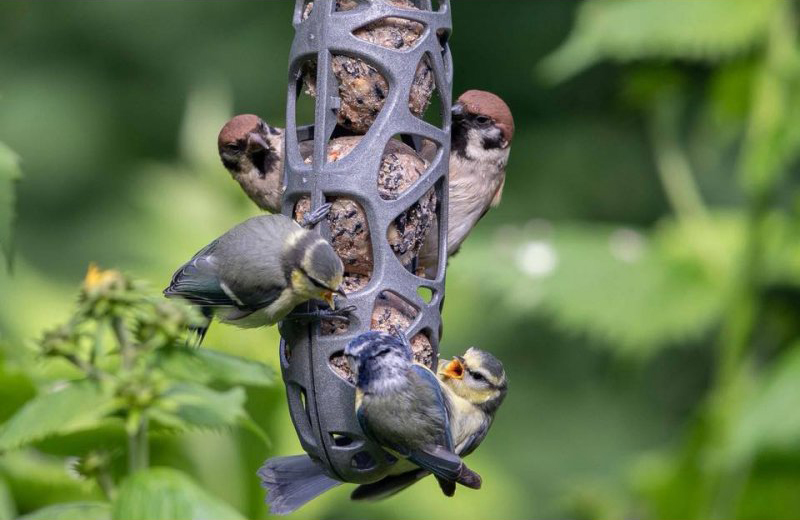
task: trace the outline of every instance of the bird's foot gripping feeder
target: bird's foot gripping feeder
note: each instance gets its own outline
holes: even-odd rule
[[[446,241],[447,219],[447,177],[449,149],[452,67],[447,42],[451,29],[449,2],[440,0],[434,11],[430,0],[316,0],[312,3],[298,0],[294,12],[295,37],[291,48],[284,157],[286,186],[282,212],[296,218],[329,202],[333,207],[321,226],[345,264],[346,305],[356,306],[348,322],[324,320],[311,326],[288,320],[282,325],[281,364],[291,416],[303,448],[332,477],[345,482],[368,483],[384,477],[394,460],[364,436],[354,414],[354,387],[342,353],[349,340],[371,329],[402,332],[410,339],[417,360],[435,370],[440,336],[446,257]],[[298,98],[307,92],[315,97],[314,126],[297,125]],[[438,126],[422,119],[434,87],[439,99]],[[418,254],[423,244],[439,252],[433,266],[419,265]]]

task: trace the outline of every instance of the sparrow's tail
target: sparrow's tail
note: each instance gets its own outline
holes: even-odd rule
[[[258,472],[262,485],[268,492],[266,500],[270,507],[270,513],[279,515],[291,513],[318,496],[341,483],[325,475],[319,465],[306,455],[295,455],[297,456],[274,457],[267,460]]]

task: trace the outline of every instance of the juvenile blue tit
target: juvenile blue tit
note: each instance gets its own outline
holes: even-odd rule
[[[394,456],[435,475],[447,497],[454,495],[456,483],[476,489],[481,487],[480,476],[468,468],[456,453],[451,428],[451,401],[433,372],[413,362],[409,343],[386,333],[371,331],[361,335],[349,343],[344,352],[356,380],[356,416],[366,436],[383,447]],[[398,471],[404,466],[398,462]]]
[[[457,397],[452,399],[454,410],[452,424],[457,453],[463,457],[475,450],[485,437],[494,419],[496,412],[502,403],[507,393],[507,378],[502,363],[492,354],[471,346],[463,356],[456,356],[449,362],[440,361],[437,376],[445,388]]]
[[[474,451],[486,436],[496,413],[507,392],[507,379],[502,363],[488,352],[472,347],[462,356],[455,356],[452,361],[440,360],[437,375],[450,404],[450,427],[456,454],[461,457],[465,457]],[[355,500],[378,500],[387,498],[412,485],[430,473],[423,470],[415,470],[399,475],[390,475],[377,482],[358,486],[350,496]]]
[[[165,296],[183,298],[200,307],[208,317],[215,315],[223,322],[246,328],[272,325],[281,320],[298,305],[312,299],[326,302],[334,310],[334,294],[344,295],[340,288],[343,277],[343,264],[328,242],[317,234],[305,229],[288,217],[279,214],[257,216],[239,224],[205,247],[176,271],[169,286],[164,291]],[[200,330],[200,340],[206,330]]]

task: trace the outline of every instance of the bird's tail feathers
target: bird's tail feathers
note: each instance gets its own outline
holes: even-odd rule
[[[338,486],[341,482],[333,479],[324,474],[320,466],[307,455],[295,455],[297,456],[274,457],[267,460],[258,472],[262,485],[267,491],[266,501],[270,507],[270,513],[280,515],[292,513],[313,499],[332,488]]]
[[[361,500],[372,501],[382,500],[390,497],[409,487],[430,474],[427,470],[422,469],[418,469],[397,475],[391,475],[372,483],[359,485],[351,494],[351,499],[357,501]]]

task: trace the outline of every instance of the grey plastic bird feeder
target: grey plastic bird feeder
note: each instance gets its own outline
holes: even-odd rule
[[[292,216],[297,200],[310,195],[312,210],[334,197],[347,197],[362,206],[370,232],[373,266],[368,285],[348,296],[347,304],[356,306],[345,333],[323,335],[320,324],[304,325],[287,320],[281,326],[281,365],[291,417],[303,448],[311,457],[321,463],[332,478],[355,483],[373,482],[384,476],[393,462],[378,446],[365,439],[354,413],[354,386],[335,371],[330,359],[341,354],[349,340],[370,329],[377,298],[385,291],[391,291],[419,311],[405,332],[409,338],[423,331],[433,347],[431,369],[436,367],[441,329],[441,310],[444,298],[446,240],[439,240],[436,276],[429,279],[414,275],[414,267],[401,264],[387,239],[387,230],[396,218],[434,188],[438,201],[436,212],[439,238],[447,236],[447,181],[450,146],[450,121],[452,65],[447,42],[452,27],[448,0],[440,0],[434,12],[430,0],[414,0],[415,10],[379,0],[361,1],[352,10],[337,10],[337,0],[316,0],[310,12],[306,1],[296,0],[293,23],[296,31],[290,54],[285,143],[285,191],[282,213]],[[332,60],[335,55],[354,57],[374,67],[388,82],[385,103],[360,143],[346,156],[330,162],[326,153],[327,145],[337,128],[337,112],[340,108],[339,85],[332,71]],[[383,152],[389,140],[400,136],[420,153],[426,140],[439,147],[416,182],[392,201],[380,197],[376,181]],[[425,27],[411,48],[393,49],[358,39],[352,32],[388,17],[414,21]],[[441,128],[428,123],[409,110],[409,99],[417,66],[427,56],[441,103]],[[314,126],[298,127],[296,116],[297,99],[301,94],[304,64],[315,61],[317,70]],[[310,163],[302,160],[298,142],[313,139],[313,154]],[[420,296],[420,290],[432,295],[428,301]],[[321,232],[328,233],[323,222]]]

